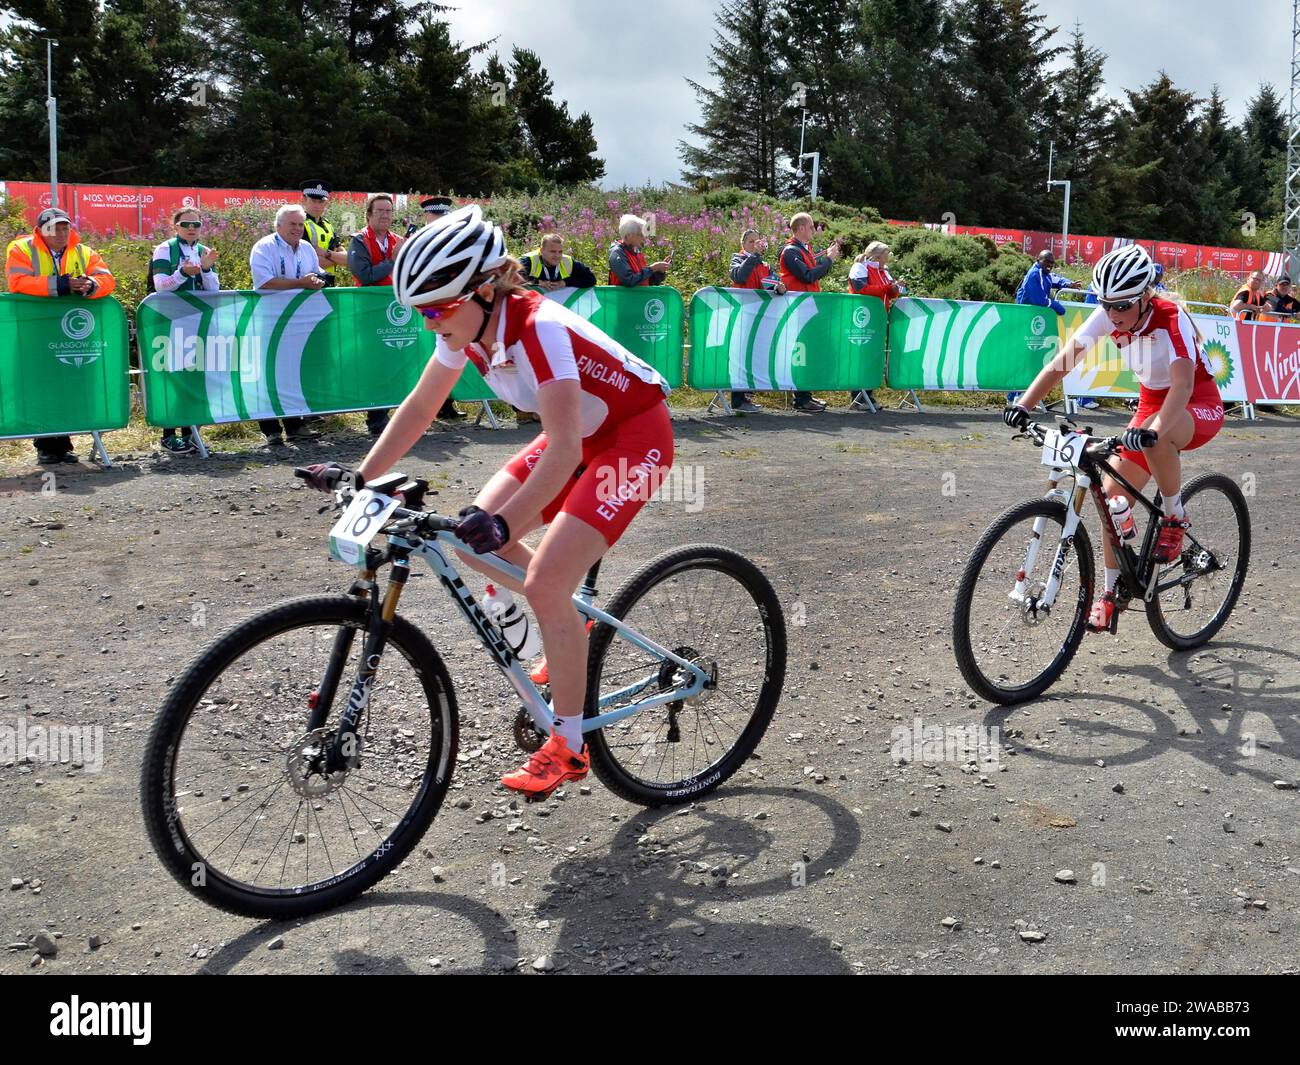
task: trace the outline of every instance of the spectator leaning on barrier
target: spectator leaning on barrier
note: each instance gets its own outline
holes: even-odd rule
[[[528,284],[550,291],[565,287],[584,288],[594,287],[598,283],[594,273],[584,264],[564,252],[564,239],[559,233],[547,233],[542,237],[539,248],[521,257],[522,273]]]
[[[215,291],[220,287],[219,276],[215,266],[217,252],[200,243],[198,239],[202,224],[199,212],[195,209],[182,207],[173,212],[172,221],[174,235],[154,249],[149,269],[147,289],[154,292]],[[166,427],[160,442],[163,449],[175,454],[193,453],[198,450],[188,427]]]
[[[325,286],[316,249],[305,240],[306,212],[301,204],[284,204],[276,211],[276,231],[257,241],[250,252],[250,265],[253,287],[260,292],[302,289],[315,292]],[[284,417],[283,430],[291,440],[299,443],[319,434],[307,427],[302,417]],[[283,446],[280,420],[271,418],[259,420],[259,427],[265,435],[268,446],[276,447]]]
[[[880,241],[873,241],[855,260],[849,271],[849,289],[854,294],[875,296],[884,302],[887,317],[893,301],[903,293],[903,288],[892,276],[886,267],[891,253],[889,246]],[[863,388],[850,404],[849,411],[866,411],[871,409],[876,399],[871,391]]]
[[[116,288],[116,280],[100,255],[82,243],[67,214],[59,208],[49,208],[39,214],[33,234],[10,241],[6,255],[6,282],[9,292],[41,297],[76,297],[95,299],[107,296]],[[35,438],[38,461],[44,464],[77,462],[70,436],[61,435]]]
[[[407,238],[425,225],[431,224],[451,211],[454,205],[451,197],[439,195],[425,198],[420,201],[423,217],[422,222],[408,224],[406,234]]]
[[[1265,297],[1264,308],[1269,313],[1260,315],[1260,321],[1292,321],[1300,311],[1300,301],[1293,296],[1290,279],[1284,275],[1277,280],[1272,289]]]
[[[788,290],[763,259],[764,242],[755,229],[748,229],[743,233],[741,250],[733,254],[730,264],[730,279],[734,287],[745,289],[762,289],[781,296]],[[763,409],[755,403],[748,392],[732,390],[731,399],[732,410],[749,413],[759,412]]]
[[[838,237],[822,254],[814,254],[809,244],[814,231],[814,224],[811,215],[800,211],[790,219],[791,236],[783,248],[779,259],[780,280],[790,292],[820,292],[820,278],[827,275],[842,253],[842,242]],[[824,412],[827,405],[807,391],[796,391],[793,396],[795,409],[811,413]]]
[[[1245,285],[1235,294],[1229,309],[1231,314],[1239,320],[1244,321],[1255,319],[1266,298],[1266,276],[1258,269],[1250,274]]]
[[[336,283],[333,266],[348,263],[348,253],[343,249],[341,239],[324,216],[331,191],[331,186],[320,180],[304,182],[303,195],[303,205],[306,212],[305,225],[305,239],[316,249],[319,264],[326,286]]]
[[[671,258],[655,262],[647,265],[641,248],[646,240],[646,220],[631,214],[625,214],[620,218],[619,229],[620,239],[610,246],[608,259],[609,273],[609,284],[630,287],[662,284],[671,265]]]
[[[366,205],[366,226],[351,238],[348,253],[348,265],[357,286],[391,286],[393,264],[398,249],[404,240],[390,229],[394,213],[394,201],[390,195],[381,193],[369,196]],[[372,437],[378,438],[389,422],[389,412],[380,408],[366,411],[367,427]]]
[[[1060,316],[1064,316],[1065,308],[1055,296],[1056,290],[1063,288],[1075,288],[1079,285],[1072,279],[1053,273],[1056,263],[1053,251],[1045,249],[1039,253],[1035,261],[1028,270],[1017,291],[1015,303],[1023,305],[1049,307]],[[1008,392],[1007,403],[1013,403],[1020,393]],[[1086,401],[1085,406],[1096,407],[1095,401]]]

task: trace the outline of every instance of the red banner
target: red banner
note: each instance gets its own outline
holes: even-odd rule
[[[1269,324],[1254,322],[1237,322],[1238,346],[1248,402],[1300,401],[1300,325]]]

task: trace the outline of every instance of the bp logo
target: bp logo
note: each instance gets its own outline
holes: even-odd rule
[[[415,344],[416,340],[411,334],[410,324],[413,310],[393,300],[386,309],[386,318],[392,328],[380,328],[377,332],[379,339],[387,346],[398,349]]]
[[[644,342],[656,342],[667,338],[667,328],[661,326],[666,314],[666,308],[663,300],[656,298],[652,298],[645,303],[643,313],[646,324],[637,326],[637,333]]]
[[[95,318],[87,309],[78,308],[68,312],[62,317],[61,328],[64,336],[71,340],[82,340],[89,336],[95,329]]]
[[[1223,388],[1231,382],[1234,376],[1234,369],[1227,348],[1217,340],[1210,340],[1205,345],[1205,354],[1214,377],[1219,387]]]

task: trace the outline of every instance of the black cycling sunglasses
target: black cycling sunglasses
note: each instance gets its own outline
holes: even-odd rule
[[[1116,312],[1124,312],[1132,308],[1139,300],[1135,298],[1126,300],[1113,301],[1099,300],[1098,303],[1104,310]]]

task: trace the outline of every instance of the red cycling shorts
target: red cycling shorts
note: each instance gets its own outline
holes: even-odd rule
[[[570,514],[599,531],[611,547],[618,540],[641,507],[658,490],[674,459],[674,440],[668,408],[661,401],[649,409],[583,441],[581,466],[541,514],[544,523],[550,524],[559,513]],[[503,469],[521,483],[526,480],[547,446],[547,435],[543,432],[509,461]]]
[[[1194,426],[1193,436],[1182,450],[1189,451],[1200,447],[1214,437],[1223,426],[1224,410],[1221,396],[1216,383],[1211,379],[1196,386],[1186,408],[1193,418]],[[1140,426],[1161,409],[1168,389],[1151,390],[1141,387],[1139,394],[1138,407],[1130,422],[1130,427]],[[1123,449],[1117,454],[1150,472],[1147,460],[1143,453]]]

